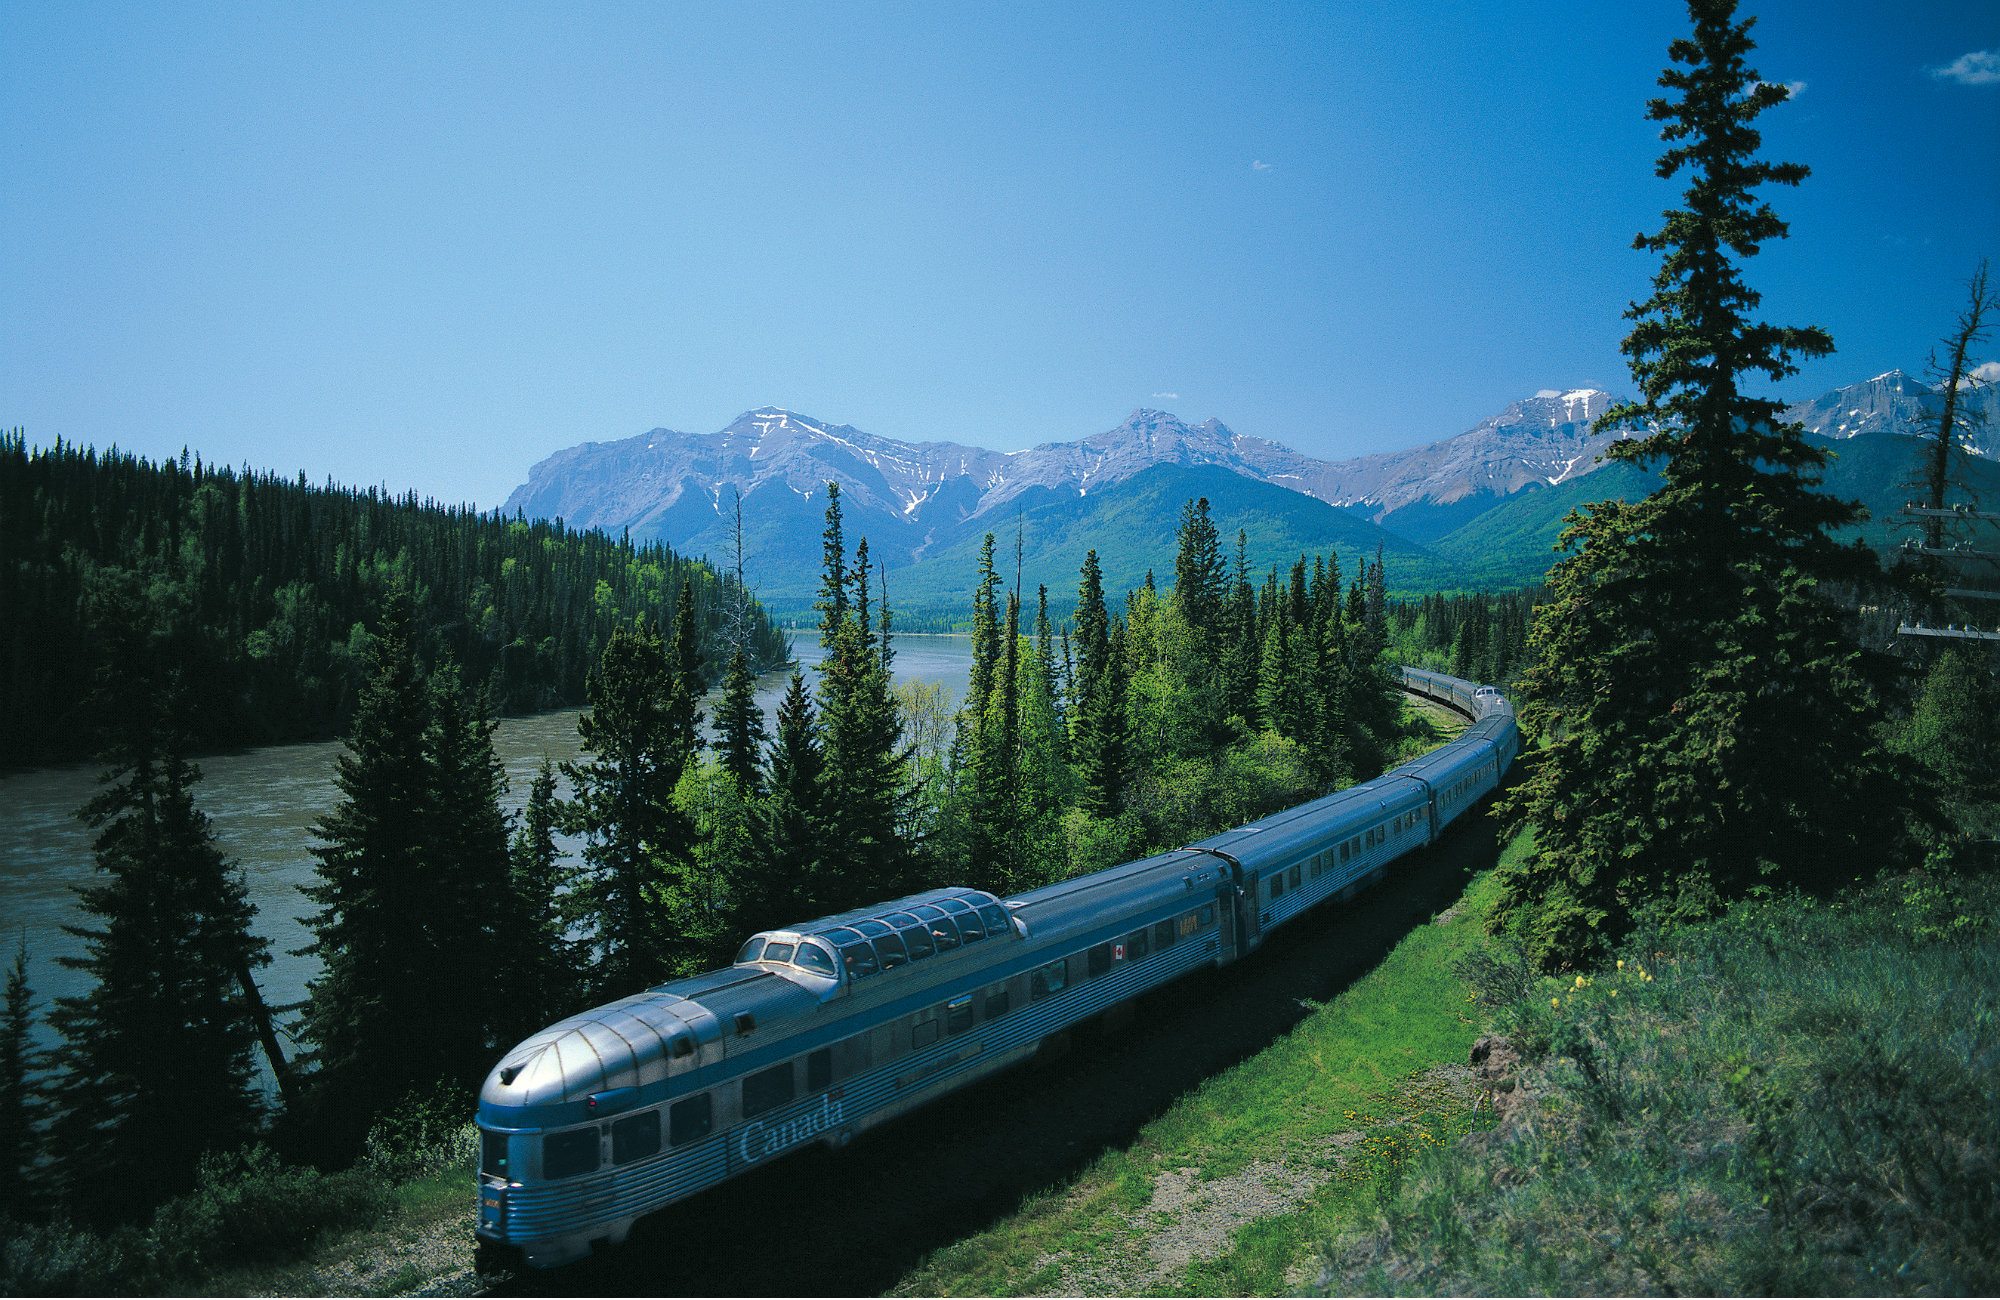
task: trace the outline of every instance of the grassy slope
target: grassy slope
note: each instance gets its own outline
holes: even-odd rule
[[[1617,967],[1563,982],[1522,980],[1496,964],[1481,985],[1516,986],[1497,1020],[1527,1057],[1517,1079],[1528,1100],[1502,1128],[1470,1149],[1422,1161],[1373,1222],[1349,1232],[1332,1251],[1320,1286],[1343,1292],[1435,1294],[1990,1294],[2000,1289],[2000,925],[2000,879],[1941,880],[1913,873],[1823,904],[1794,900],[1742,905],[1724,919],[1667,937],[1636,938]]]
[[[1015,1214],[934,1255],[897,1287],[900,1294],[1271,1294],[1297,1292],[1441,1294],[1994,1293],[2000,1286],[2000,880],[1892,879],[1833,904],[1794,900],[1752,904],[1674,937],[1635,940],[1623,967],[1559,980],[1531,976],[1482,933],[1495,891],[1490,872],[1474,881],[1449,923],[1416,928],[1379,967],[1266,1051],[1195,1089],[1124,1149],[1106,1154],[1071,1184],[1030,1197]],[[1524,1052],[1507,1118],[1496,1132],[1460,1062],[1480,1030],[1497,1026]]]
[[[1465,982],[1451,973],[1455,961],[1480,945],[1494,893],[1491,873],[1476,878],[1457,907],[1434,923],[1414,929],[1379,966],[1266,1051],[1194,1089],[1125,1149],[1107,1153],[1072,1184],[1030,1197],[1016,1214],[934,1255],[900,1284],[898,1294],[1132,1293],[1258,1294],[1287,1292],[1312,1276],[1326,1223],[1358,1216],[1417,1148],[1448,1143],[1471,1126],[1469,1098],[1459,1074],[1476,1030]],[[1218,1220],[1224,1229],[1216,1252],[1182,1261],[1158,1243],[1177,1232],[1213,1235]],[[1217,1195],[1181,1195],[1188,1169]],[[1255,1214],[1276,1202],[1277,1214]]]

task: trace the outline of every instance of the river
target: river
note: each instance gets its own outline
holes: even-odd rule
[[[293,953],[311,939],[302,919],[312,908],[299,889],[314,880],[311,827],[338,799],[334,779],[340,741],[265,747],[203,758],[195,800],[211,819],[224,854],[241,866],[256,913],[253,930],[270,941],[271,964],[259,974],[263,995],[274,1006],[300,1001],[320,963]],[[54,1041],[45,1018],[54,998],[87,992],[87,976],[59,965],[58,958],[84,956],[84,943],[61,928],[86,921],[73,890],[93,878],[92,832],[74,814],[98,790],[95,765],[39,769],[0,777],[0,959],[10,969],[16,947],[25,938],[37,1017],[37,1042],[46,1047]],[[518,813],[544,755],[558,762],[577,756],[576,709],[499,720],[494,743],[509,782],[508,809]],[[966,637],[910,634],[896,636],[895,679],[943,683],[954,703],[963,696],[970,674],[970,642]],[[790,668],[760,678],[757,697],[771,731]],[[823,652],[807,631],[795,638],[795,657],[811,682]],[[715,695],[704,702],[704,723],[714,715]]]

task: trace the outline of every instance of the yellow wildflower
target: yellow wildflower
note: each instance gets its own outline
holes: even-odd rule
[[[1552,1008],[1560,1008],[1561,1002],[1558,997],[1553,997],[1550,999]]]

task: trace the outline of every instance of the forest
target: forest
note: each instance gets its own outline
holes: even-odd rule
[[[89,758],[93,728],[82,715],[98,663],[94,619],[129,595],[144,609],[151,652],[176,668],[188,693],[187,742],[196,750],[332,737],[350,720],[360,691],[368,630],[388,589],[401,583],[421,613],[421,654],[430,663],[449,653],[468,685],[488,691],[501,713],[580,704],[587,672],[613,628],[647,611],[671,609],[682,586],[692,587],[706,656],[719,669],[722,628],[744,603],[736,577],[655,546],[430,501],[210,465],[187,455],[163,462],[63,443],[37,450],[17,430],[0,436],[0,689],[0,768]],[[761,670],[785,661],[789,645],[753,602],[747,602],[752,664]]]

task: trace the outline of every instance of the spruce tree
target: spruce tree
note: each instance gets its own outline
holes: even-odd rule
[[[692,753],[688,740],[690,708],[676,690],[675,674],[656,625],[614,629],[587,684],[588,709],[578,718],[582,755],[562,768],[574,791],[566,825],[584,836],[583,863],[570,898],[572,915],[589,936],[591,991],[594,995],[621,995],[638,991],[674,970],[678,953],[661,896],[670,885],[670,866],[689,850],[693,831],[672,796]]]
[[[513,886],[509,820],[503,809],[509,786],[492,741],[496,725],[485,691],[468,689],[449,655],[429,679],[431,722],[428,739],[430,849],[426,855],[435,910],[428,934],[440,962],[431,978],[433,996],[451,1015],[434,1040],[433,1065],[438,1077],[467,1084],[480,1077],[506,1047],[547,1021],[529,1022],[522,1008],[533,992],[525,986],[525,966],[532,964],[530,918]]]
[[[885,654],[876,639],[869,602],[866,538],[856,546],[856,562],[850,571],[839,545],[843,533],[837,493],[830,490],[826,531],[826,570],[823,575],[820,719],[824,750],[824,805],[828,836],[822,852],[824,890],[818,903],[833,912],[899,893],[914,877],[914,857],[902,833],[907,813],[900,722]]]
[[[739,924],[745,932],[811,919],[826,912],[820,901],[827,895],[825,850],[830,833],[822,742],[813,703],[801,671],[795,669],[776,716],[777,732],[770,749],[768,793],[758,806],[759,853],[752,863],[754,870],[736,884]]]
[[[569,936],[564,904],[573,873],[563,857],[556,840],[563,814],[557,791],[557,774],[553,763],[546,755],[530,784],[528,797],[510,844],[510,871],[513,897],[525,928],[523,944],[512,960],[522,972],[520,1020],[534,1027],[546,1025],[579,1009],[583,987],[581,946]]]
[[[1602,423],[1651,422],[1651,434],[1612,444],[1612,457],[1660,462],[1664,486],[1639,503],[1598,502],[1571,517],[1534,634],[1537,663],[1522,682],[1523,723],[1546,744],[1509,806],[1536,828],[1536,854],[1505,877],[1502,916],[1517,923],[1543,965],[1582,959],[1648,909],[1672,919],[1700,916],[1760,885],[1828,886],[1851,877],[1851,863],[1882,860],[1904,807],[1872,732],[1890,678],[1884,661],[1859,649],[1827,584],[1867,578],[1875,563],[1861,543],[1837,545],[1828,532],[1857,518],[1857,507],[1813,490],[1825,456],[1781,418],[1781,405],[1743,390],[1754,374],[1779,381],[1833,345],[1819,328],[1774,326],[1754,318],[1759,301],[1739,265],[1787,228],[1755,191],[1764,184],[1798,185],[1806,167],[1760,160],[1755,118],[1789,96],[1748,67],[1751,21],[1735,19],[1733,0],[1689,0],[1694,34],[1675,41],[1648,116],[1664,125],[1660,177],[1685,176],[1684,204],[1635,246],[1662,256],[1652,295],[1625,313],[1635,323],[1624,344],[1641,397],[1606,414]]]
[[[1125,725],[1122,644],[1114,654],[1111,623],[1104,597],[1101,570],[1095,549],[1087,551],[1080,573],[1079,594],[1075,613],[1077,660],[1072,717],[1072,749],[1080,785],[1078,806],[1094,817],[1114,816],[1121,810],[1125,785]]]
[[[319,909],[305,919],[315,938],[301,953],[319,957],[322,971],[309,984],[301,1028],[311,1047],[313,1113],[318,1127],[334,1150],[356,1143],[374,1117],[402,1098],[447,1076],[435,1053],[441,1037],[454,1040],[463,1028],[444,1021],[464,1009],[434,996],[442,965],[466,957],[439,947],[436,927],[453,923],[443,915],[458,903],[435,859],[438,849],[432,693],[417,663],[411,602],[400,586],[389,593],[367,650],[366,677],[335,776],[341,801],[314,826],[317,882],[303,891]]]
[[[44,1085],[40,1076],[41,1054],[33,1045],[33,993],[28,981],[26,937],[22,938],[6,978],[4,1000],[0,1005],[0,1224],[25,1221],[35,1209],[41,1176],[39,1123],[45,1111]]]
[[[721,700],[717,707],[717,752],[722,766],[736,781],[746,797],[754,798],[762,792],[761,753],[768,739],[763,713],[755,699],[755,682],[746,653],[739,648],[732,653]]]
[[[233,1149],[253,1138],[263,1114],[253,1075],[257,1036],[239,975],[268,963],[265,941],[250,934],[252,909],[241,874],[223,858],[208,818],[193,803],[199,772],[179,754],[172,728],[156,719],[138,720],[113,757],[106,788],[81,813],[97,833],[93,846],[103,881],[77,890],[82,909],[96,924],[63,927],[86,942],[86,956],[59,960],[93,979],[89,993],[58,999],[51,1022],[64,1038],[56,1057],[61,1079],[53,1142],[64,1199],[73,1214],[102,1221],[128,1218],[189,1185],[202,1155]]]

